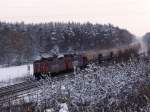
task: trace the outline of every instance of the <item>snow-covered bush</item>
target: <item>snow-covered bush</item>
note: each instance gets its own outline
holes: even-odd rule
[[[62,78],[50,78],[46,80],[48,81],[43,80],[44,84],[40,86],[41,101],[46,101],[46,106],[52,108],[54,108],[54,110],[60,110],[60,104],[61,104],[65,103],[67,106],[70,112],[87,111],[93,112],[98,111],[98,112],[103,111],[115,111],[113,112],[120,111],[138,111],[139,109],[143,109],[148,110],[150,105],[150,95],[147,94],[147,92],[142,92],[146,90],[150,92],[150,89],[146,86],[150,85],[150,77],[149,73],[150,69],[150,64],[147,62],[141,59],[142,60],[138,60],[134,59],[124,63],[119,63],[114,65],[98,66],[94,64],[89,65],[85,70],[81,70],[76,74],[70,74],[66,75]],[[140,102],[142,102],[145,104],[139,106]],[[148,89],[145,89],[141,90],[142,86]],[[137,98],[142,100],[136,100],[136,98]]]

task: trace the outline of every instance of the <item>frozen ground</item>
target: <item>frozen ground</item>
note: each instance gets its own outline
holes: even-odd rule
[[[21,80],[18,80],[23,77],[25,77],[29,75],[32,75],[33,71],[33,65],[29,64],[31,65],[28,65],[16,66],[10,67],[0,68],[0,86],[6,85],[7,82],[7,84],[10,83],[8,84],[16,83]],[[28,67],[29,66],[31,67]]]

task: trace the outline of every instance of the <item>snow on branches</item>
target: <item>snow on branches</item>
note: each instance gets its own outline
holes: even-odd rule
[[[143,84],[149,84],[149,79],[150,77],[148,73],[149,72],[150,64],[142,60],[131,60],[128,62],[124,63],[120,63],[113,65],[114,64],[107,66],[98,66],[95,64],[91,64],[84,70],[79,71],[77,74],[73,75],[69,74],[65,75],[65,78],[57,80],[54,80],[50,78],[51,80],[48,79],[48,81],[44,81],[44,85],[40,87],[43,88],[41,92],[42,94],[42,98],[43,98],[49,101],[49,103],[52,107],[50,108],[54,108],[57,104],[57,106],[61,104],[62,103],[66,103],[68,106],[69,110],[76,111],[80,111],[79,107],[89,107],[91,109],[98,104],[99,104],[99,108],[103,108],[106,107],[108,108],[114,104],[119,105],[122,101],[126,101],[129,95],[136,94],[138,93],[138,87]]]

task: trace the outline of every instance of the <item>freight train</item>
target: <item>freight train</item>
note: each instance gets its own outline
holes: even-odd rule
[[[84,68],[88,65],[87,64],[93,61],[98,60],[99,63],[101,63],[105,61],[110,61],[112,60],[118,62],[116,61],[121,61],[129,59],[130,57],[137,56],[139,55],[139,51],[141,46],[139,46],[141,45],[137,42],[124,47],[112,49],[102,50],[91,50],[83,52],[81,52],[77,54],[66,54],[59,56],[54,56],[46,58],[41,58],[40,60],[36,60],[33,64],[34,70],[34,74],[35,78],[39,79],[44,78],[47,76],[55,76],[55,75],[63,73],[68,72],[74,71],[74,68],[75,66],[79,68]]]

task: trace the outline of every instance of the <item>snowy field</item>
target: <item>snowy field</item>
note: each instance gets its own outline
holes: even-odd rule
[[[0,68],[0,86],[3,86],[4,84],[9,82],[9,84],[12,83],[16,82],[17,84],[17,79],[28,76],[33,74],[33,65],[29,64],[31,65],[28,65],[16,66],[10,67]]]

